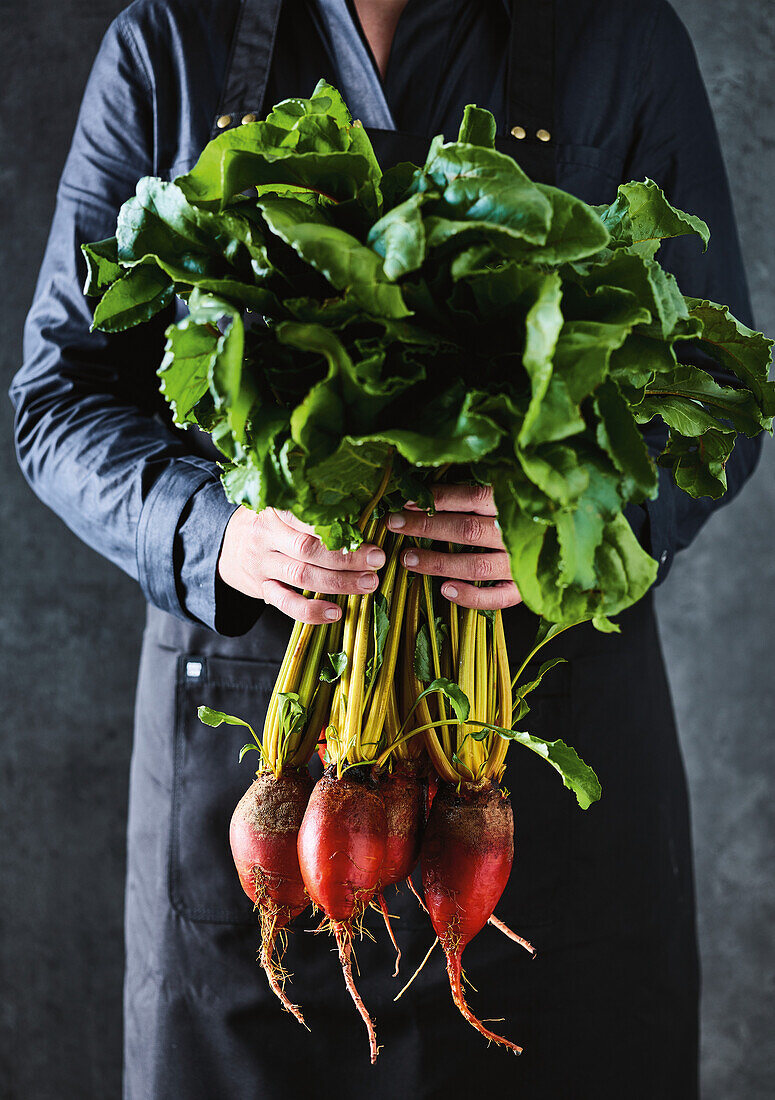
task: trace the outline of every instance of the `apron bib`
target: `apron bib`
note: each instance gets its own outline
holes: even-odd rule
[[[258,943],[257,921],[234,873],[227,841],[230,815],[253,775],[236,761],[240,743],[230,726],[212,730],[199,724],[195,709],[202,703],[246,718],[259,729],[290,631],[289,620],[269,606],[246,637],[228,639],[150,607],[141,662],[131,780],[126,918],[125,1097],[129,1100],[274,1100],[461,1096],[505,1085],[523,1100],[575,1100],[627,1096],[629,1100],[691,1100],[696,1095],[697,971],[686,789],[650,597],[621,617],[622,635],[602,636],[587,625],[561,637],[556,652],[570,660],[549,675],[534,696],[528,727],[539,736],[571,742],[600,775],[604,799],[584,814],[551,768],[518,746],[511,747],[505,783],[513,798],[516,832],[514,869],[497,914],[538,947],[538,963],[487,927],[466,950],[466,964],[478,993],[469,994],[479,1016],[505,1016],[502,1032],[526,1047],[519,1061],[487,1046],[456,1013],[438,948],[408,993],[395,1005],[392,999],[433,942],[430,924],[406,889],[387,898],[404,954],[401,981],[392,980],[392,952],[379,920],[369,922],[377,941],[357,945],[361,993],[376,1022],[382,1051],[375,1067],[369,1065],[365,1032],[346,991],[336,959],[308,914],[296,921],[285,961],[294,974],[291,996],[303,1006],[312,1034],[282,1012],[254,959]],[[510,43],[507,131],[495,143],[538,182],[556,181],[553,0],[515,3]],[[261,115],[281,5],[280,0],[244,0],[216,119]],[[424,162],[429,136],[369,129],[380,163]],[[525,653],[535,633],[536,619],[518,607],[504,616],[512,657]]]

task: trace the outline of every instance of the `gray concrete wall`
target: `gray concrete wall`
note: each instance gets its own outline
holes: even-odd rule
[[[115,1097],[119,1094],[122,941],[123,840],[133,687],[144,608],[134,585],[78,542],[30,493],[14,466],[9,405],[0,400],[0,939],[0,1096],[7,1100]],[[775,685],[770,670],[775,634],[771,609],[775,578],[771,539],[775,509],[775,451],[768,445],[758,473],[741,498],[715,519],[677,566],[659,596],[660,616],[693,794],[701,936],[705,974],[703,1067],[705,1100],[767,1100],[775,1094],[774,971],[775,888],[773,878],[775,743],[771,730]],[[43,0],[33,5],[0,0],[0,249],[3,337],[0,347],[0,382],[4,390],[18,362],[21,325],[31,297],[59,175],[88,69],[104,27],[123,5],[119,0]],[[694,36],[727,155],[759,325],[775,334],[775,304],[772,299],[775,220],[771,209],[775,175],[775,5],[772,0],[675,0]]]

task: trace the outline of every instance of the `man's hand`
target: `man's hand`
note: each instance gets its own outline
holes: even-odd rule
[[[436,512],[432,516],[411,507],[388,518],[389,528],[404,535],[469,547],[484,548],[475,552],[450,553],[435,549],[409,548],[402,553],[402,561],[407,570],[452,579],[441,586],[442,595],[460,606],[485,610],[505,608],[521,603],[521,596],[511,577],[509,559],[495,518],[496,512],[491,489],[479,486],[441,485],[434,489]],[[484,588],[474,587],[474,581],[497,582]]]
[[[271,604],[293,619],[314,624],[334,621],[340,618],[341,610],[335,602],[305,598],[297,589],[336,595],[341,593],[358,594],[373,592],[378,586],[377,570],[385,563],[385,552],[372,544],[364,544],[355,552],[347,553],[325,549],[311,527],[300,522],[289,512],[268,508],[259,514],[240,506],[232,516],[227,526],[218,563],[218,572],[224,582],[238,591]]]

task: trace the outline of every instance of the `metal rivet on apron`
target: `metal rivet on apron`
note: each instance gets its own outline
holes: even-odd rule
[[[243,125],[253,123],[257,121],[257,115],[254,113],[246,113],[241,120]]]
[[[189,660],[186,664],[186,677],[191,680],[196,680],[201,678],[203,671],[203,663],[198,660]]]
[[[220,129],[225,129],[231,125],[232,119],[231,115],[224,115],[219,117],[217,121],[217,127]]]
[[[660,564],[665,565],[669,558],[669,554],[667,550],[664,550],[660,556]]]
[[[511,129],[511,133],[513,137],[519,140],[525,139],[527,135],[524,127],[516,125]]]
[[[549,142],[551,139],[551,134],[548,130],[544,129],[539,129],[536,133],[536,137],[543,142]]]

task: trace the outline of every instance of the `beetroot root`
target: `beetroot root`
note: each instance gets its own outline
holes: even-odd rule
[[[270,986],[287,1011],[306,1027],[300,1008],[292,1003],[283,990],[284,972],[275,955],[276,940],[289,921],[302,912],[309,902],[300,870],[297,849],[297,838],[314,782],[306,769],[285,771],[278,779],[271,773],[260,774],[235,808],[230,825],[230,844],[235,864],[243,889],[254,905],[261,921],[261,946],[259,961],[267,976]]]
[[[387,823],[384,806],[368,767],[347,771],[342,778],[337,778],[334,768],[328,768],[312,793],[298,836],[299,863],[308,894],[313,902],[328,918],[335,937],[346,985],[368,1031],[372,1064],[376,1059],[378,1051],[374,1024],[356,988],[352,973],[352,939],[377,891],[386,848]]]
[[[513,818],[510,800],[488,782],[482,787],[463,787],[459,793],[453,785],[441,784],[434,799],[425,832],[421,855],[424,894],[432,924],[445,953],[450,984],[454,1002],[465,1019],[486,1038],[519,1054],[522,1048],[489,1030],[473,1013],[466,1002],[462,986],[462,955],[465,948],[490,919],[507,883],[513,860]]]

